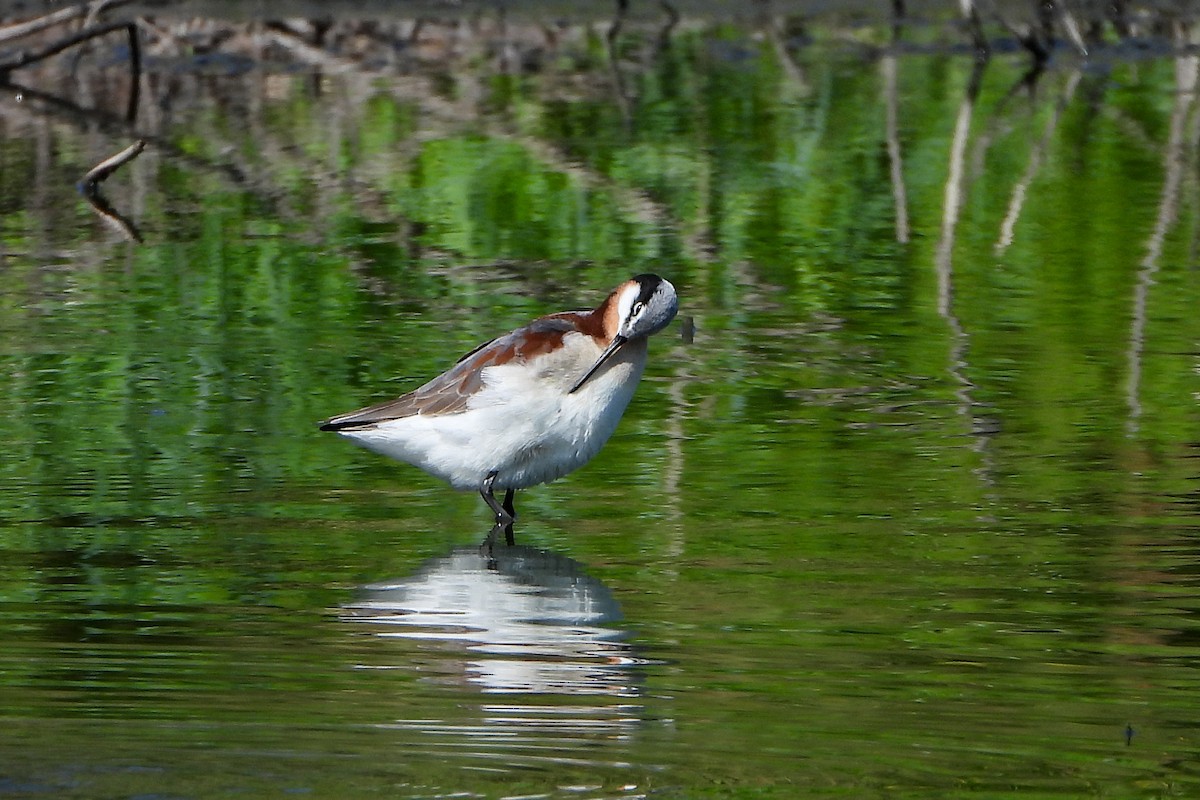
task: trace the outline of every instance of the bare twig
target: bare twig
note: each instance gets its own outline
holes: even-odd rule
[[[897,242],[906,244],[909,240],[909,225],[907,200],[899,133],[898,112],[897,66],[895,54],[889,54],[882,58],[880,64],[883,75],[883,86],[886,115],[886,138],[890,178],[892,185],[895,210],[895,229]]]
[[[906,188],[904,183],[903,166],[899,134],[899,110],[896,49],[903,29],[904,0],[893,0],[892,46],[881,58],[880,64],[883,80],[883,90],[886,113],[886,139],[895,212],[896,241],[902,244],[909,242],[909,225]]]
[[[373,72],[354,60],[333,54],[323,48],[312,45],[294,32],[278,24],[268,23],[265,27],[264,34],[267,40],[289,50],[292,55],[304,63],[309,64],[330,72],[340,72],[359,71],[369,74]]]
[[[69,7],[23,22],[0,28],[0,43],[16,40],[83,17],[90,26],[99,13],[128,3],[133,0],[96,0],[95,2]]]
[[[131,23],[127,28],[127,34],[129,43],[130,63],[131,74],[130,79],[130,93],[127,107],[126,118],[127,122],[132,123],[136,120],[140,97],[141,69],[141,56],[140,39],[137,25]]]
[[[80,181],[81,186],[95,186],[109,177],[114,171],[140,154],[143,150],[146,144],[145,140],[138,140],[133,144],[116,154],[102,161],[86,173]]]
[[[772,47],[779,63],[790,84],[796,88],[798,95],[804,96],[809,94],[810,86],[803,68],[791,54],[788,49],[780,28],[780,21],[773,17],[764,14],[763,27],[765,37]]]
[[[1027,191],[1041,168],[1045,152],[1049,149],[1053,135],[1063,113],[1070,102],[1083,73],[1077,69],[1069,76],[1064,91],[1051,116],[1047,121],[1041,138],[1031,150],[1026,170],[1014,187],[1007,211],[1001,226],[1000,236],[994,247],[996,253],[1001,253],[1011,245],[1014,237],[1015,228],[1023,207]]]
[[[63,38],[50,45],[35,51],[23,51],[9,61],[0,64],[0,83],[11,85],[11,75],[12,71],[49,58],[77,45],[119,30],[124,30],[128,38],[130,70],[130,92],[125,115],[126,121],[131,123],[136,119],[140,98],[141,66],[141,49],[137,22],[121,21],[90,27],[74,35]],[[104,3],[95,3],[89,6],[92,15],[107,7]]]
[[[959,217],[965,194],[964,161],[971,123],[986,64],[986,59],[976,61],[956,121],[949,159],[949,166],[944,195],[942,228],[935,254],[935,265],[937,280],[937,311],[946,322],[950,335],[948,373],[957,385],[958,413],[969,421],[971,434],[975,437],[973,449],[981,455],[982,463],[976,472],[987,486],[993,483],[991,460],[987,445],[993,431],[981,412],[981,404],[974,396],[977,387],[968,375],[968,358],[970,337],[954,309],[954,287],[953,254]]]
[[[140,140],[118,153],[102,161],[87,172],[78,184],[79,191],[98,214],[111,224],[129,240],[141,243],[142,237],[133,223],[113,208],[99,191],[99,183],[108,178],[114,171],[130,161],[142,152],[146,144],[144,140]]]
[[[956,229],[965,193],[964,165],[966,148],[972,118],[982,79],[983,69],[987,62],[976,62],[970,78],[964,99],[960,105],[951,146],[948,173],[944,192],[943,215],[941,233],[935,255],[938,280],[938,312],[944,316],[952,315],[952,254],[954,246]]]
[[[1176,93],[1164,158],[1164,177],[1155,224],[1146,246],[1146,253],[1140,265],[1133,297],[1128,354],[1128,370],[1126,393],[1129,416],[1126,426],[1128,435],[1135,435],[1140,429],[1142,361],[1145,345],[1148,297],[1161,265],[1161,257],[1166,237],[1178,216],[1179,194],[1185,171],[1185,153],[1187,120],[1193,104],[1200,77],[1200,57],[1193,55],[1179,55],[1175,60]],[[1200,42],[1200,27],[1189,30],[1179,22],[1175,33],[1176,43],[1180,50]]]
[[[7,80],[12,71],[46,59],[84,42],[118,30],[129,29],[129,35],[131,39],[136,38],[136,24],[128,21],[119,21],[92,27],[58,41],[40,50],[22,52],[14,58],[6,62],[0,63],[0,80]]]
[[[1067,32],[1067,37],[1085,59],[1089,55],[1087,45],[1075,16],[1065,4],[1058,7],[1062,27]]]

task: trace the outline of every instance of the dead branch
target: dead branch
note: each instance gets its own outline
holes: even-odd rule
[[[146,144],[145,140],[138,140],[132,145],[112,156],[102,161],[86,173],[79,183],[84,186],[95,186],[109,177],[114,171],[140,154],[143,150]]]
[[[142,243],[142,237],[132,222],[113,208],[99,191],[99,184],[110,176],[113,172],[139,155],[144,149],[146,142],[139,139],[132,145],[112,156],[103,160],[86,173],[78,185],[78,189],[96,213],[112,225],[129,240]]]
[[[25,51],[9,61],[0,63],[0,80],[7,81],[12,71],[46,59],[82,43],[118,30],[127,30],[131,42],[135,41],[137,36],[136,24],[129,21],[119,21],[91,27],[36,51]]]
[[[0,44],[44,31],[57,26],[83,17],[90,26],[101,12],[132,2],[132,0],[95,0],[93,2],[62,9],[27,21],[13,24],[0,29]]]

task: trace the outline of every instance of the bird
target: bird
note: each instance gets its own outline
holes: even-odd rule
[[[619,284],[595,309],[552,313],[484,343],[462,356],[450,369],[401,397],[323,420],[319,430],[334,432],[369,450],[415,466],[461,490],[477,490],[494,515],[494,525],[480,546],[489,550],[502,530],[508,545],[514,545],[514,492],[554,480],[588,463],[610,438],[630,401],[647,363],[648,338],[668,326],[678,311],[678,296],[671,282],[655,274],[644,273]],[[503,502],[495,496],[503,490]]]

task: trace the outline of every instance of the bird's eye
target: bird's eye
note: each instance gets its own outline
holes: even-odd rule
[[[631,309],[630,316],[635,317],[639,315],[643,310],[645,306],[644,302],[639,301],[634,303]]]

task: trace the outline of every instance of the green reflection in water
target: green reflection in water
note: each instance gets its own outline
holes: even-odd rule
[[[1187,796],[1196,792],[1195,402],[1197,383],[1195,112],[1169,59],[1051,71],[1032,95],[1014,90],[1025,64],[1005,57],[988,64],[966,129],[960,216],[946,224],[946,179],[971,74],[966,58],[906,54],[895,64],[910,243],[898,243],[881,64],[827,49],[802,50],[793,62],[745,32],[688,33],[623,77],[632,100],[621,103],[594,42],[545,73],[497,78],[479,68],[412,88],[404,82],[254,73],[207,84],[185,75],[182,103],[154,123],[162,141],[105,187],[135,208],[146,246],[115,244],[70,188],[98,147],[74,126],[15,130],[3,146],[0,426],[0,621],[5,780],[30,795],[283,793],[424,795],[450,792],[638,795]],[[698,327],[695,345],[660,336],[646,380],[617,436],[590,467],[524,499],[521,542],[571,557],[615,596],[624,618],[607,624],[628,647],[614,665],[593,654],[572,661],[548,644],[545,663],[621,675],[611,694],[492,691],[478,677],[487,649],[358,628],[340,619],[364,583],[409,578],[487,527],[479,501],[315,431],[321,417],[411,387],[481,341],[544,312],[596,302],[618,280],[647,269],[669,276]],[[997,246],[1020,197],[1010,245]]]

